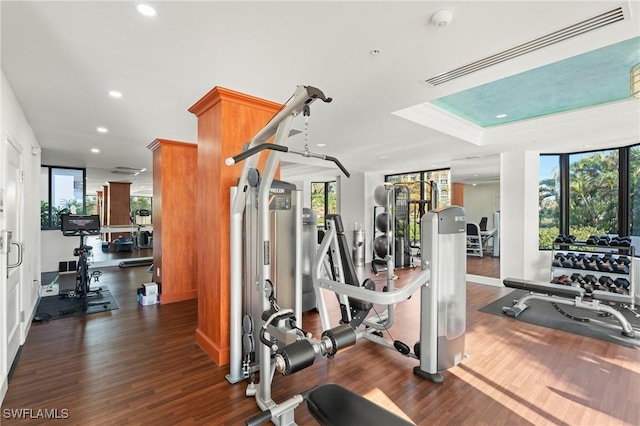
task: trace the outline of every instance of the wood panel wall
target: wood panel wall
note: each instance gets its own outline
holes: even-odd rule
[[[457,206],[464,207],[464,191],[465,183],[452,183],[451,194],[452,194],[451,199],[451,204]]]
[[[188,110],[198,117],[198,177],[197,182],[198,218],[197,260],[198,282],[198,326],[196,330],[196,341],[213,359],[219,366],[229,363],[229,246],[230,222],[230,188],[236,184],[243,165],[239,164],[227,168],[223,160],[242,151],[243,144],[249,141],[275,114],[282,105],[216,86]]]
[[[189,143],[156,138],[148,147],[153,153],[153,258],[154,264],[153,281],[161,285],[161,303],[164,304],[197,298],[196,239],[196,215],[197,155],[197,145]]]
[[[107,217],[108,219],[108,225],[130,225],[130,190],[131,182],[109,182],[108,188],[109,208]]]

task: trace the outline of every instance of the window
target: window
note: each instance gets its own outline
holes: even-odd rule
[[[559,233],[560,225],[560,177],[559,173],[560,159],[560,155],[540,155],[539,203],[539,242],[540,248],[551,249],[554,240]]]
[[[539,245],[540,249],[550,249],[557,234],[574,235],[578,241],[584,241],[591,235],[599,235],[612,234],[632,237],[633,245],[640,247],[640,231],[640,200],[637,196],[640,192],[640,144],[614,149],[566,154],[540,155],[539,206],[539,218],[540,232]]]
[[[619,203],[618,184],[618,150],[611,150],[587,153],[573,154],[569,155],[569,229],[568,234],[575,235],[579,241],[584,241],[591,235],[618,234],[618,207]]]
[[[412,244],[418,244],[420,237],[420,220],[425,213],[433,209],[450,205],[449,192],[450,169],[444,169],[443,170],[412,172],[385,176],[385,181],[392,183],[402,184],[408,187],[410,192],[409,199],[409,233]]]
[[[327,214],[337,214],[337,185],[336,181],[332,181],[328,182],[311,182],[311,208],[316,213],[318,222],[317,222],[318,229],[324,229],[325,223],[325,218]]]
[[[85,214],[85,196],[84,191],[85,173],[85,169],[64,168],[41,166],[42,191],[41,200],[41,229],[60,229],[60,215],[65,213],[80,214]]]
[[[130,198],[130,207],[133,223],[139,225],[149,225],[153,222],[151,216],[144,216],[135,214],[140,210],[147,210],[152,213],[152,197],[134,196]]]

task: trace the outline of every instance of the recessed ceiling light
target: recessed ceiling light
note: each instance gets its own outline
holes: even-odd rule
[[[100,151],[100,150],[96,148],[92,148],[91,151],[93,153],[99,153]]]
[[[376,57],[380,55],[381,54],[381,50],[377,49],[373,49],[369,51],[370,55]]]
[[[327,145],[324,143],[319,143],[315,146],[321,147],[325,147]]]
[[[503,118],[507,117],[507,114],[500,114],[496,115],[496,118]]]
[[[380,156],[380,159],[384,159],[388,158],[388,156]]]
[[[98,127],[96,128],[97,132],[102,133],[106,133],[108,132],[107,128],[103,127]]]
[[[118,91],[112,90],[113,91],[109,91],[109,95],[114,98],[122,98],[122,93]]]
[[[152,7],[146,4],[138,4],[137,7],[138,12],[145,16],[151,17],[156,16],[156,10]]]

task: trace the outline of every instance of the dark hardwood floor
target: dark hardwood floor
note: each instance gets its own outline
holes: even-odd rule
[[[363,395],[421,425],[638,425],[640,420],[640,350],[523,323],[513,319],[479,312],[481,308],[510,290],[470,283],[468,287],[466,348],[470,355],[459,365],[444,372],[444,383],[436,384],[417,378],[411,370],[418,362],[369,342],[362,341],[332,359],[318,358],[312,366],[292,376],[274,378],[273,397],[277,402],[317,384],[334,382]],[[108,286],[119,306],[118,310],[81,317],[63,319],[32,326],[0,411],[2,424],[50,424],[51,420],[39,419],[19,420],[8,418],[13,410],[56,410],[69,416],[56,422],[77,425],[151,424],[156,425],[236,425],[259,412],[253,399],[245,396],[245,383],[230,385],[225,379],[229,367],[218,367],[194,342],[194,331],[197,324],[196,301],[141,307],[135,301],[136,288],[151,278],[145,267],[132,268],[104,268],[101,283]],[[413,345],[418,335],[419,296],[398,305],[396,324],[391,330],[392,337]],[[320,327],[316,312],[303,315],[303,327],[317,334]],[[295,415],[299,425],[315,424],[305,407],[299,407]],[[399,285],[413,274],[412,270],[398,271]]]

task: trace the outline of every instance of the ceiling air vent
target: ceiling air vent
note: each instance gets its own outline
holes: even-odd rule
[[[452,80],[486,68],[517,57],[580,35],[617,22],[621,21],[625,19],[625,13],[621,5],[619,7],[543,36],[517,46],[447,72],[439,74],[424,81],[427,85],[436,86]]]
[[[129,167],[119,166],[110,172],[113,174],[130,175],[137,175],[142,172],[146,170],[147,169],[141,168],[137,168]]]

